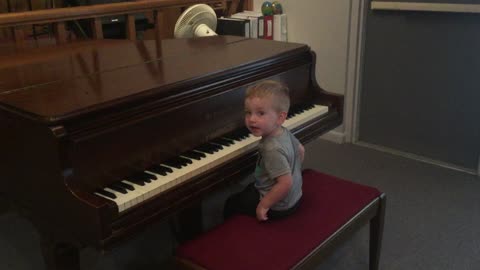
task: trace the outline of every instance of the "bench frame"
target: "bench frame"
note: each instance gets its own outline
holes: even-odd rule
[[[380,258],[382,238],[384,225],[384,221],[386,202],[386,196],[383,192],[379,197],[376,198],[361,210],[334,233],[321,243],[309,254],[296,264],[292,269],[315,269],[323,259],[330,254],[340,245],[352,236],[357,231],[366,224],[369,223],[370,227],[369,258],[369,270],[378,270]],[[176,269],[207,270],[187,260],[175,256]]]
[[[384,225],[384,221],[386,201],[386,196],[383,192],[381,195],[367,205],[333,234],[329,236],[326,240],[321,243],[308,255],[301,261],[291,269],[313,269],[328,255],[332,253],[334,249],[351,237],[351,236],[368,222],[370,223],[369,257],[369,270],[378,270],[380,258],[382,238]]]

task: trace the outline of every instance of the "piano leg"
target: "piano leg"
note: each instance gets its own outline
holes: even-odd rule
[[[192,239],[197,236],[203,232],[203,227],[202,210],[201,203],[199,203],[190,206],[175,214],[170,221],[170,225],[174,235],[176,239],[179,243]]]
[[[3,194],[0,193],[0,215],[7,213],[10,209],[10,201],[6,198],[5,198]]]
[[[79,248],[72,244],[66,243],[60,243],[52,241],[48,238],[42,236],[41,245],[43,255],[46,267],[46,269],[51,270],[80,270],[80,265]]]

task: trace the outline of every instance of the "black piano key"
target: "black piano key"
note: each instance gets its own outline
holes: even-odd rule
[[[126,180],[128,180],[128,181],[136,184],[141,186],[145,186],[145,183],[146,181],[138,179],[132,178],[127,177]]]
[[[287,115],[287,119],[288,119],[296,115],[295,111],[292,109],[290,109]]]
[[[304,103],[306,104],[302,104],[301,107],[303,111],[305,111],[311,109],[315,107],[314,104],[310,103]]]
[[[153,166],[151,166],[147,168],[146,171],[152,172],[160,175],[165,176],[167,175],[167,172],[165,170],[157,169],[155,165],[155,167]]]
[[[243,140],[238,136],[237,132],[233,131],[233,132],[228,133],[223,136],[224,138],[236,141],[238,141]]]
[[[300,108],[296,107],[297,108],[292,108],[290,111],[291,115],[293,116],[301,113],[302,112],[304,111]]]
[[[206,158],[206,154],[201,152],[194,151],[190,151],[192,152],[199,155],[201,158]]]
[[[206,149],[210,149],[214,151],[214,152],[218,152],[219,150],[223,149],[223,146],[215,144],[210,143],[206,143],[206,144],[199,146],[204,148]]]
[[[116,195],[108,191],[101,189],[97,190],[96,192],[105,196],[112,199],[116,199],[117,198]]]
[[[245,127],[239,130],[240,135],[244,137],[244,138],[248,138],[250,134],[250,130],[249,132],[248,128]]]
[[[165,164],[172,167],[180,169],[180,168],[192,163],[192,162],[190,159],[179,156],[170,159],[164,162],[164,164]]]
[[[145,183],[152,183],[150,182],[154,179],[146,178],[143,180]]]
[[[210,146],[214,148],[214,149],[218,151],[223,149],[225,148],[221,145],[218,145],[209,143]]]
[[[227,146],[231,145],[230,141],[226,140],[222,138],[216,138],[211,140],[210,139],[209,143],[214,144],[220,145],[223,146]]]
[[[134,173],[129,177],[132,178],[143,180],[147,182],[151,182],[146,180],[155,180],[158,178],[154,175],[143,171],[139,171]]]
[[[181,154],[181,155],[192,159],[199,160],[200,160],[205,157],[205,154],[193,151],[188,151]]]
[[[146,184],[144,183],[150,183],[151,181],[148,177],[147,175],[143,174],[143,172],[138,172],[136,173],[131,175],[125,178],[127,180],[136,184],[143,186]]]
[[[146,176],[138,172],[131,174],[128,178],[132,179],[136,179],[143,180],[145,177],[146,179]]]
[[[242,140],[247,138],[248,137],[250,133],[248,129],[246,128],[240,128],[242,129],[238,129],[224,136],[226,138],[231,139],[237,141],[242,141]]]
[[[195,150],[211,154],[213,154],[219,150],[215,145],[209,144],[204,144],[195,148]]]
[[[186,158],[180,156],[179,158],[178,156],[179,160],[180,160],[184,163],[182,164],[188,165],[186,164],[191,164],[193,163],[190,159]]]
[[[154,176],[156,175],[143,171],[145,172],[142,172],[147,178],[153,180],[157,180],[157,176]]]
[[[116,182],[111,185],[113,185],[124,188],[124,189],[132,191],[135,190],[134,186],[131,185],[123,182]]]
[[[165,165],[179,169],[180,169],[184,166],[182,164],[177,161],[179,160],[171,159],[169,160],[167,160],[162,163],[162,164],[166,164]]]
[[[150,166],[147,170],[155,173],[158,174],[165,176],[169,173],[172,173],[173,171],[172,169],[167,167],[155,164],[155,165]]]
[[[151,167],[150,167],[146,169],[146,171],[155,173],[156,174],[163,175],[161,176],[166,176],[167,174],[166,172],[162,171],[156,171]]]
[[[238,137],[242,140],[247,138],[250,132],[247,130],[240,130],[236,133]]]
[[[304,112],[310,109],[314,108],[314,104],[309,103],[305,103],[303,104],[298,104],[290,108],[287,118],[290,118],[294,116]]]
[[[111,184],[113,185],[107,186],[111,189],[118,192],[123,194],[127,194],[127,190],[125,188],[117,186],[118,185]]]
[[[161,167],[165,168],[166,172],[169,173],[173,173],[173,170],[171,168],[159,165]]]
[[[218,144],[224,146],[229,146],[233,144],[233,141],[227,139],[221,138],[217,138],[215,139],[214,139],[210,142],[213,143]]]
[[[205,146],[206,145],[202,145],[197,147],[196,146],[195,150],[198,151],[205,153],[214,154],[215,152],[216,151],[212,151],[214,150],[210,148]]]

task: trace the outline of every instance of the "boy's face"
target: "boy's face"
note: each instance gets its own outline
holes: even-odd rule
[[[245,99],[245,125],[250,131],[253,135],[259,137],[259,136],[266,137],[273,135],[277,135],[281,130],[280,128],[285,120],[287,113],[285,112],[279,112],[274,109],[272,97],[253,97]]]

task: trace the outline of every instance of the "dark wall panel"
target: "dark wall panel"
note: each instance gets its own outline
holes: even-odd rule
[[[480,14],[465,14],[391,11],[369,11],[366,28],[363,81],[361,94],[359,140],[411,153],[473,169],[477,169],[480,147]]]
[[[479,1],[477,0],[374,0],[377,2],[405,2],[424,3],[442,3],[461,4],[479,4]]]

